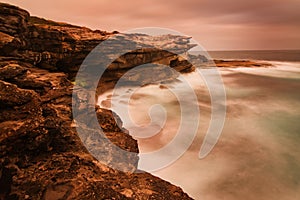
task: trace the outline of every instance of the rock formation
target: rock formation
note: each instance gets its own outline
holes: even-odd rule
[[[125,164],[130,168],[130,172],[124,172],[113,169],[95,159],[85,148],[82,144],[73,125],[72,108],[72,92],[73,86],[71,82],[85,57],[99,43],[111,37],[117,32],[111,33],[50,21],[35,17],[31,17],[27,11],[11,5],[0,3],[0,166],[0,199],[143,199],[191,199],[179,188],[146,172],[133,173],[137,171],[138,156],[127,157],[123,160],[117,160],[118,156],[110,146],[105,144],[101,146],[104,156],[108,160],[121,165]],[[121,57],[110,65],[104,77],[106,82],[114,82],[129,69],[141,64],[152,62],[163,63],[172,61],[172,67],[178,71],[190,71],[193,67],[189,64],[184,65],[176,55],[156,48],[151,48],[151,42],[148,42],[149,48],[131,52]],[[96,107],[98,121],[106,136],[114,144],[125,150],[138,153],[137,143],[122,126],[121,119],[115,120],[113,112]],[[163,36],[170,38],[174,43],[161,43],[172,48],[178,46],[185,51],[192,47],[187,38],[176,36]],[[164,38],[155,38],[144,35],[131,35],[121,34],[122,40],[130,39],[130,37],[137,37],[141,40],[156,41],[171,41]],[[78,103],[83,102],[84,98],[78,93]],[[133,77],[129,76],[129,80]]]

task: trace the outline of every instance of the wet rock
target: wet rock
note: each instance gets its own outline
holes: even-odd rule
[[[258,67],[272,67],[273,65],[271,63],[255,61],[243,60],[214,60],[213,63],[218,67],[236,68],[239,67],[251,67],[249,68]]]

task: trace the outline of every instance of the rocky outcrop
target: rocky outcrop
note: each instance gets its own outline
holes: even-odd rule
[[[100,42],[112,36],[112,33],[103,32],[31,17],[28,12],[14,6],[0,3],[0,124],[0,199],[142,199],[191,199],[181,189],[148,173],[142,172],[137,173],[138,151],[137,143],[122,126],[122,122],[113,112],[97,107],[95,108],[99,124],[107,138],[114,144],[124,150],[137,153],[119,160],[117,153],[109,144],[105,143],[100,147],[103,153],[103,162],[99,162],[86,150],[77,134],[72,115],[72,95],[73,85],[69,79],[75,74],[86,55]],[[110,75],[139,64],[154,61],[176,59],[176,55],[167,54],[155,49],[128,54],[111,65]],[[128,172],[124,172],[108,167],[111,162],[128,168]],[[79,105],[86,100],[77,92],[77,100]],[[130,61],[133,54],[140,59]],[[178,39],[188,49],[186,38],[183,42]],[[89,131],[95,127],[86,127]],[[122,35],[124,38],[133,36]],[[148,38],[144,35],[139,38]],[[83,110],[86,104],[82,104]],[[112,82],[116,79],[110,78]],[[181,68],[177,71],[185,70]]]
[[[45,20],[35,17],[30,17],[28,12],[13,6],[5,4],[1,4],[0,19],[1,26],[0,30],[2,37],[6,40],[2,40],[0,47],[2,55],[11,56],[17,56],[38,67],[54,71],[57,70],[67,72],[71,72],[71,66],[79,66],[87,54],[100,42],[108,38],[111,33],[100,31],[93,31],[89,29],[62,23],[55,23],[52,21]]]
[[[0,19],[1,26],[0,29],[1,40],[0,45],[1,55],[10,56],[17,56],[38,67],[52,71],[61,71],[67,73],[71,78],[75,76],[82,62],[89,52],[93,49],[101,42],[118,32],[109,33],[104,31],[95,30],[94,31],[87,28],[75,26],[63,23],[59,23],[35,17],[31,17],[27,11],[5,4],[1,4]],[[134,45],[131,43],[135,42],[135,45],[143,44],[143,48],[127,53],[116,60],[107,68],[115,75],[121,69],[129,69],[139,65],[151,62],[160,62],[164,64],[169,64],[171,60],[179,59],[176,55],[187,51],[196,45],[189,43],[189,37],[167,35],[152,37],[141,34],[120,34],[109,42],[112,48],[118,45]],[[178,66],[177,70],[180,71],[191,69],[191,65],[184,68]],[[112,49],[108,48],[106,49],[108,52]]]
[[[253,68],[258,67],[270,67],[274,66],[270,63],[265,62],[261,61],[257,61],[243,60],[214,60],[213,63],[215,66],[220,67],[232,68],[243,67]],[[207,62],[206,65],[208,65],[212,63],[213,62]]]

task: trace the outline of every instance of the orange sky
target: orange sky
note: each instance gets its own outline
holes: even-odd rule
[[[4,2],[16,5],[27,10],[33,15],[57,21],[67,22],[96,29],[112,31],[113,30],[124,31],[135,28],[152,26],[157,27],[169,28],[191,36],[208,50],[252,49],[300,49],[300,0],[122,0],[86,0],[82,1],[70,0],[4,0]]]

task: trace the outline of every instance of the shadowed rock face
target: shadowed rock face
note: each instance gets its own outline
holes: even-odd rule
[[[75,73],[85,56],[100,42],[113,35],[102,31],[93,31],[89,29],[30,17],[28,12],[14,6],[1,3],[0,8],[0,162],[0,199],[140,199],[191,199],[181,189],[148,173],[135,173],[138,161],[138,148],[137,143],[122,126],[120,118],[115,121],[113,112],[97,107],[95,109],[99,124],[107,138],[114,144],[125,150],[137,153],[119,160],[115,159],[119,156],[109,144],[105,143],[100,148],[103,152],[102,163],[92,157],[82,144],[72,123],[72,92],[73,86],[69,80],[71,74]],[[126,61],[122,65],[116,61],[112,67],[116,74],[119,68],[130,68],[141,63],[135,61],[130,64]],[[125,173],[108,167],[108,163],[115,163],[128,168],[129,172]],[[159,59],[152,57],[150,53],[143,50],[141,58],[142,63]],[[77,93],[78,106],[85,112],[85,104],[80,105],[86,97],[81,96]],[[175,55],[169,55],[161,58],[162,60]],[[86,130],[92,130],[96,127],[86,127]],[[185,46],[188,42],[183,42]]]

